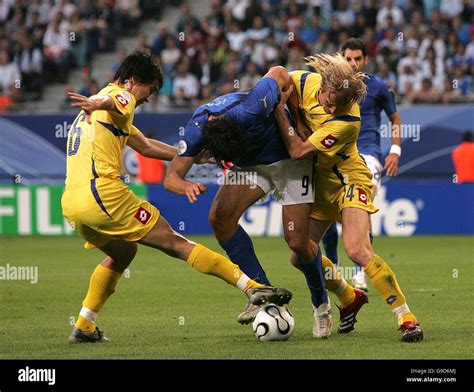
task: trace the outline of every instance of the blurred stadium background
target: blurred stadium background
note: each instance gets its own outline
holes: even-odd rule
[[[295,344],[294,352],[281,346],[274,353],[258,347],[258,354],[267,357],[395,358],[472,357],[464,338],[472,304],[472,266],[474,223],[474,183],[460,182],[451,155],[474,122],[474,17],[472,0],[194,0],[187,3],[177,0],[0,0],[0,264],[40,265],[40,285],[32,286],[19,282],[0,283],[9,289],[0,293],[7,321],[0,326],[0,333],[13,337],[0,344],[1,358],[112,357],[202,357],[227,358],[246,357],[255,344],[247,329],[227,329],[241,305],[241,298],[220,298],[221,282],[205,281],[210,291],[200,291],[203,278],[170,263],[156,263],[157,252],[144,248],[132,269],[141,279],[124,281],[130,291],[118,292],[104,314],[105,325],[114,328],[117,345],[94,354],[83,348],[71,352],[57,336],[67,336],[70,326],[64,318],[76,312],[91,270],[100,255],[80,250],[81,242],[62,218],[60,200],[64,181],[67,132],[77,112],[69,107],[66,90],[92,96],[110,81],[123,56],[139,47],[150,47],[161,59],[166,82],[159,95],[136,111],[135,124],[147,135],[176,145],[194,108],[215,96],[252,87],[271,65],[283,65],[290,70],[304,68],[303,56],[320,52],[334,53],[348,37],[360,37],[368,44],[370,61],[366,72],[377,74],[390,84],[396,95],[402,122],[403,140],[399,176],[385,179],[375,203],[381,210],[373,219],[374,234],[409,238],[377,238],[375,246],[390,257],[426,328],[427,346],[409,351],[384,345],[399,339],[392,319],[382,304],[370,307],[357,339],[344,341],[345,350],[317,351],[300,340],[302,327],[288,344]],[[137,193],[155,203],[177,231],[205,236],[198,239],[219,251],[206,219],[216,189],[217,169],[209,165],[196,166],[188,176],[207,183],[210,190],[191,206],[184,197],[165,192],[161,184],[166,166],[164,162],[146,160],[129,150],[124,153],[124,179]],[[282,238],[257,238],[257,253],[280,282],[296,290],[292,305],[299,323],[311,325],[303,280],[287,263],[288,251]],[[248,210],[241,223],[253,236],[281,236],[281,207],[270,199]],[[223,314],[224,319],[209,318],[187,303],[189,297],[199,296],[201,305],[213,313]],[[184,339],[176,326],[176,311],[191,320]],[[182,277],[157,283],[154,276],[175,272]],[[135,344],[128,339],[126,325],[140,332]],[[156,310],[155,298],[164,298],[173,305]],[[391,148],[388,130],[382,138],[383,154]],[[177,289],[180,279],[186,279],[188,292]],[[216,337],[202,345],[199,333]],[[45,330],[40,343],[37,338],[37,330]],[[139,295],[147,287],[147,301]],[[394,334],[387,343],[387,330]],[[464,165],[473,168],[472,158]],[[235,352],[236,338],[241,348]],[[388,129],[385,114],[382,125]],[[414,268],[424,274],[412,274]]]
[[[164,87],[154,99],[137,110],[135,123],[144,133],[170,143],[176,143],[194,108],[215,96],[252,87],[271,65],[282,64],[290,70],[304,68],[303,56],[319,52],[332,53],[339,49],[341,42],[352,36],[363,38],[369,50],[368,72],[377,74],[390,84],[396,95],[402,120],[403,152],[400,162],[400,176],[386,179],[377,201],[382,210],[375,221],[375,233],[393,235],[432,234],[473,234],[472,213],[472,185],[459,183],[451,157],[452,150],[461,143],[462,133],[472,128],[474,117],[474,14],[470,0],[328,1],[316,0],[198,0],[188,3],[177,0],[99,0],[2,0],[0,4],[0,142],[0,202],[0,233],[14,235],[71,235],[62,223],[59,201],[65,170],[65,147],[67,132],[77,111],[71,109],[65,93],[72,90],[90,96],[109,82],[122,58],[137,47],[149,47],[161,58],[165,79]],[[165,163],[146,160],[127,150],[124,157],[124,180],[134,184],[153,201],[158,201],[161,209],[175,227],[187,217],[183,232],[210,234],[210,227],[204,224],[209,205],[215,192],[216,169],[208,165],[195,168],[190,175],[210,184],[210,191],[198,204],[201,208],[193,208],[182,198],[164,192],[160,185],[165,169]],[[253,235],[280,235],[279,206],[269,201],[248,211],[243,223]],[[383,153],[390,148],[390,133],[382,134]]]

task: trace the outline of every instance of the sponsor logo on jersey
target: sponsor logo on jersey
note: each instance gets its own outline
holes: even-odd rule
[[[178,155],[181,155],[185,153],[187,149],[187,144],[184,140],[180,140],[178,144]]]
[[[328,134],[321,142],[322,145],[326,148],[330,148],[335,144],[337,143],[338,139],[333,136],[330,134]]]
[[[135,213],[134,217],[143,224],[146,224],[149,220],[151,217],[151,213],[146,210],[142,207],[140,207],[136,214]]]
[[[115,96],[115,97],[117,100],[121,105],[121,106],[125,108],[129,103],[131,99],[131,97],[129,93],[125,91],[122,91],[121,93]]]
[[[359,201],[361,202],[366,205],[367,205],[367,194],[363,189],[359,188],[358,187]]]

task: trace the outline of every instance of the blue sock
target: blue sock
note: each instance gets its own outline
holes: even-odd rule
[[[357,265],[355,265],[355,274],[359,273],[361,271],[361,267]],[[372,245],[373,241],[374,238],[372,233],[370,230],[369,234],[370,242]]]
[[[234,263],[238,265],[243,272],[252,279],[264,285],[271,285],[265,273],[259,262],[254,249],[253,244],[251,239],[244,229],[239,225],[237,230],[232,237],[232,238],[224,242],[220,243],[221,247],[225,250],[228,256]]]
[[[339,264],[337,248],[338,242],[338,235],[336,222],[330,226],[322,240],[325,252],[327,257],[331,260],[334,265],[338,266]]]
[[[316,307],[324,303],[328,303],[328,299],[325,284],[321,262],[322,256],[320,248],[315,258],[312,262],[307,262],[297,257],[297,264],[298,268],[302,271],[305,276],[309,290],[310,290],[312,304]]]

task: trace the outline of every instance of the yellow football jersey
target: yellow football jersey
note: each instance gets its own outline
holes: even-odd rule
[[[111,83],[101,90],[97,95],[108,96],[114,100],[117,111],[94,111],[91,116],[91,123],[87,123],[85,114],[82,110],[74,121],[68,133],[67,148],[67,160],[66,187],[88,184],[94,178],[106,178],[116,180],[120,179],[121,173],[122,152],[130,135],[138,134],[139,130],[132,125],[136,100],[133,94],[115,84]]]
[[[304,71],[295,71],[290,75],[295,85],[304,114],[305,121],[314,133],[308,139],[318,151],[318,155],[317,166],[324,168],[331,168],[336,164],[339,168],[345,167],[356,158],[359,159],[359,154],[356,143],[359,133],[361,122],[359,104],[353,104],[348,110],[343,113],[337,112],[328,115],[318,101],[318,93],[321,88],[322,78],[320,74]]]
[[[314,177],[315,193],[315,202],[311,209],[311,216],[316,219],[323,220],[340,220],[340,213],[343,208],[350,207],[360,208],[372,213],[378,211],[371,201],[373,188],[371,179],[372,175],[358,151],[357,143],[361,122],[359,104],[354,104],[343,112],[337,111],[333,114],[327,114],[318,100],[318,93],[321,88],[322,78],[318,73],[303,71],[295,71],[291,73],[292,83],[294,83],[306,124],[310,127],[313,133],[308,139],[317,150],[316,168]]]

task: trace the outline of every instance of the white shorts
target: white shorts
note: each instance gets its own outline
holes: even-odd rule
[[[364,158],[365,162],[372,174],[372,181],[373,183],[376,187],[376,194],[380,188],[381,184],[381,179],[382,175],[383,167],[378,159],[373,156],[365,154],[359,154]],[[375,198],[375,193],[374,196]]]
[[[273,192],[273,196],[276,201],[282,205],[289,205],[309,203],[314,203],[313,174],[313,157],[312,156],[299,160],[286,159],[267,165],[246,166],[238,169],[239,173],[245,173],[248,181],[255,184],[267,194]]]

